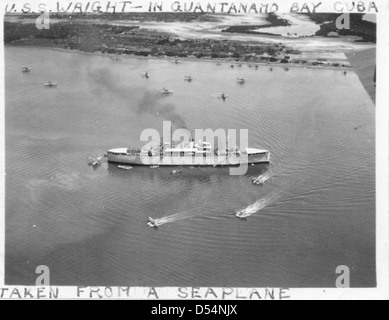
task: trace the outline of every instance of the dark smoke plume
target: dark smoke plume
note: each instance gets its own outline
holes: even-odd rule
[[[128,106],[138,114],[151,114],[155,115],[157,114],[165,120],[170,120],[175,128],[187,128],[185,121],[177,111],[173,104],[164,103],[164,99],[158,91],[151,91],[142,87],[134,88],[129,88],[122,85],[114,76],[109,68],[99,68],[101,69],[88,70],[89,81],[94,84],[94,90],[96,90],[96,94],[101,94],[102,89],[108,91],[129,101],[132,100],[135,94],[141,96],[140,100],[134,104],[129,103]]]

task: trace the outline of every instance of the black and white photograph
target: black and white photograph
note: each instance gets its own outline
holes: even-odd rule
[[[389,106],[378,99],[380,79],[385,79],[377,62],[380,50],[379,15],[388,9],[382,1],[333,1],[328,11],[323,11],[321,2],[273,2],[139,1],[49,1],[7,1],[3,6],[3,71],[4,99],[3,177],[4,253],[0,260],[4,266],[3,288],[51,286],[45,294],[28,293],[17,289],[2,290],[2,299],[57,298],[62,287],[75,287],[74,298],[110,298],[113,292],[120,297],[120,288],[153,288],[144,298],[161,298],[157,288],[175,288],[172,299],[234,299],[293,298],[293,288],[381,289],[379,266],[388,257],[379,258],[387,240],[387,219],[378,196],[387,187],[387,169],[376,163],[388,153],[377,147],[379,138],[387,142],[388,131],[380,138],[381,109]],[[382,190],[377,177],[386,183]],[[90,292],[90,287],[106,289]]]

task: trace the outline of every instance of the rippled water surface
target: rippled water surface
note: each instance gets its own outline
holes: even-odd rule
[[[6,184],[6,283],[11,284],[34,284],[36,265],[50,266],[52,285],[226,286],[249,287],[281,286],[286,287],[317,286],[334,287],[337,265],[346,265],[351,268],[351,286],[375,286],[375,188],[374,107],[354,72],[344,75],[338,70],[292,68],[287,72],[276,66],[271,73],[266,66],[233,68],[209,62],[186,61],[178,65],[166,60],[126,58],[116,61],[103,56],[34,48],[6,47],[5,51]],[[160,129],[163,118],[169,118],[191,129],[202,128],[249,129],[249,146],[269,149],[272,155],[271,164],[251,167],[245,176],[230,176],[226,168],[185,168],[183,174],[172,176],[168,168],[139,167],[126,171],[106,163],[95,169],[87,165],[86,158],[113,147],[138,146],[140,132],[147,127]],[[246,221],[235,218],[232,212],[246,208],[249,215]],[[149,215],[163,223],[157,230],[147,227]],[[264,186],[251,184],[251,176],[265,175]],[[58,88],[49,89],[42,87],[46,80],[58,81]],[[173,96],[160,97],[162,87],[173,89]],[[229,96],[225,102],[217,98],[217,92],[226,92]],[[20,67],[26,65],[33,67],[30,73],[22,73]],[[246,85],[238,85],[235,77],[246,77]],[[142,78],[141,73],[147,70],[152,76],[148,79]],[[183,80],[188,73],[195,79],[189,83]]]

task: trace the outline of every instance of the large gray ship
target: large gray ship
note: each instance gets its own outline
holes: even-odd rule
[[[270,153],[268,150],[252,148],[246,148],[243,150],[236,148],[222,150],[213,149],[210,143],[199,141],[199,144],[192,141],[188,143],[182,143],[176,146],[169,142],[165,142],[164,144],[156,147],[138,149],[120,148],[116,148],[108,150],[107,157],[109,162],[121,164],[147,166],[238,166],[246,164],[252,165],[270,162]]]

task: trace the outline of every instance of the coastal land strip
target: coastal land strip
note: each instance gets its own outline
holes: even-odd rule
[[[309,19],[316,31],[309,35],[300,35],[296,33],[282,33],[266,32],[266,28],[277,29],[294,27],[287,18],[271,13],[253,17],[196,13],[143,13],[99,14],[70,14],[59,13],[50,15],[50,29],[36,28],[39,14],[6,14],[4,21],[4,41],[6,45],[43,47],[82,51],[80,52],[109,54],[115,56],[132,55],[144,57],[180,59],[215,60],[219,62],[255,64],[268,64],[322,68],[351,68],[347,54],[375,47],[375,23],[364,20],[362,14],[351,14],[351,29],[344,31],[334,30],[335,21],[339,14],[294,14],[293,19]]]

